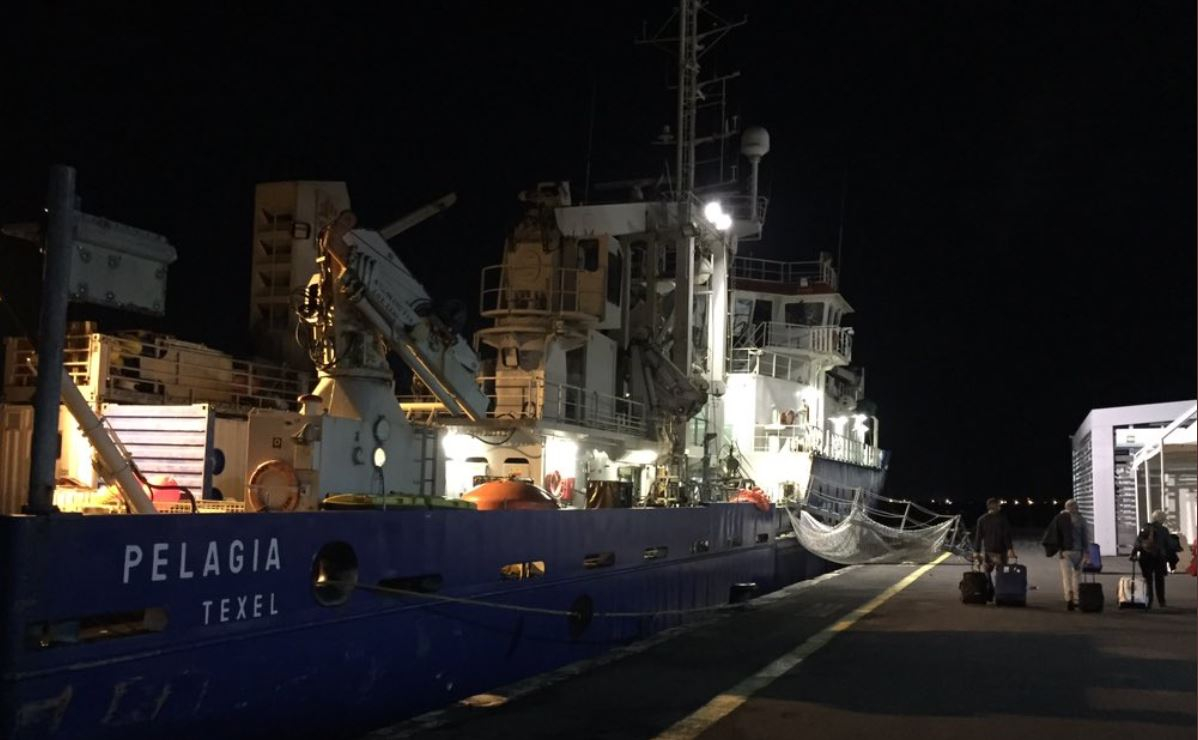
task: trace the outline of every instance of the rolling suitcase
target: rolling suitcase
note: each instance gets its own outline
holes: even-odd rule
[[[1079,583],[1078,590],[1078,606],[1082,612],[1099,612],[1103,611],[1104,605],[1104,598],[1101,583],[1097,582],[1093,573],[1090,573],[1090,581]]]
[[[1119,609],[1148,609],[1147,594],[1147,582],[1140,576],[1125,576],[1120,578],[1117,597]]]
[[[1027,592],[1027,569],[1024,565],[1013,563],[995,568],[995,604],[1005,606],[1026,606]]]
[[[976,564],[971,570],[964,573],[959,586],[962,602],[968,604],[985,604],[989,600],[991,584],[986,574],[976,569]]]

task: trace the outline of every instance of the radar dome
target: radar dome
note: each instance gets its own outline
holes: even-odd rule
[[[768,153],[770,148],[770,138],[767,130],[757,125],[746,129],[743,133],[741,139],[741,154],[750,159],[759,159]]]

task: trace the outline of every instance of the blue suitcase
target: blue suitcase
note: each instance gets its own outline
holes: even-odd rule
[[[1087,548],[1087,553],[1088,557],[1087,561],[1083,566],[1083,571],[1087,573],[1101,573],[1103,565],[1100,547],[1097,543],[1091,543]]]
[[[995,593],[994,600],[996,605],[1007,606],[1025,606],[1027,598],[1027,567],[1020,564],[1010,564],[996,568],[994,572],[995,582]]]

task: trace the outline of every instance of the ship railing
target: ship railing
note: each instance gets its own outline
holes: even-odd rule
[[[758,196],[756,218],[753,218],[753,199],[750,195],[742,195],[721,196],[720,202],[723,208],[734,220],[746,222],[754,222],[761,224],[765,222],[768,205],[768,196]]]
[[[756,325],[754,332],[754,343],[759,347],[772,347],[807,351],[835,356],[845,363],[851,362],[853,332],[852,328],[835,326],[814,326],[776,322],[764,322]]]
[[[65,367],[86,396],[98,402],[120,402],[145,404],[208,403],[231,408],[294,408],[298,397],[310,389],[309,374],[270,363],[241,360],[202,345],[156,335],[118,336],[93,333],[66,336]],[[35,350],[27,340],[10,338],[6,343],[5,394],[11,400],[25,402],[32,398],[36,384],[36,374],[28,362],[35,357]]]
[[[539,315],[562,314],[601,319],[605,310],[605,282],[599,279],[600,271],[569,268],[556,268],[539,270],[534,266],[530,268],[513,267],[508,265],[494,265],[483,268],[480,293],[480,313],[485,316],[506,315]]]
[[[747,348],[734,348],[730,353],[727,360],[727,372],[735,374],[739,373],[760,375],[798,382],[807,382],[808,360],[781,353],[749,347]]]
[[[822,444],[822,435],[818,427],[808,424],[760,424],[754,426],[753,448],[755,452],[804,452],[821,449]]]
[[[731,278],[801,287],[819,284],[834,290],[838,289],[838,278],[830,259],[824,259],[804,261],[784,261],[738,256],[732,262]]]
[[[562,422],[583,427],[643,436],[646,429],[646,416],[644,403],[572,385],[549,383],[536,378],[516,379],[499,376],[483,376],[478,378],[479,384],[490,401],[487,418],[497,420],[538,420]],[[428,420],[444,413],[444,407],[431,396],[400,396],[399,402],[411,420]]]
[[[824,430],[822,442],[819,451],[822,456],[833,460],[855,464],[867,467],[881,468],[881,451],[876,447],[846,436],[837,434],[830,430]]]

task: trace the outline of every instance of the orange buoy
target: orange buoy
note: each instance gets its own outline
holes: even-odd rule
[[[479,511],[498,510],[555,510],[559,508],[554,498],[545,490],[531,483],[513,479],[488,481],[466,493],[460,498],[475,503]]]

